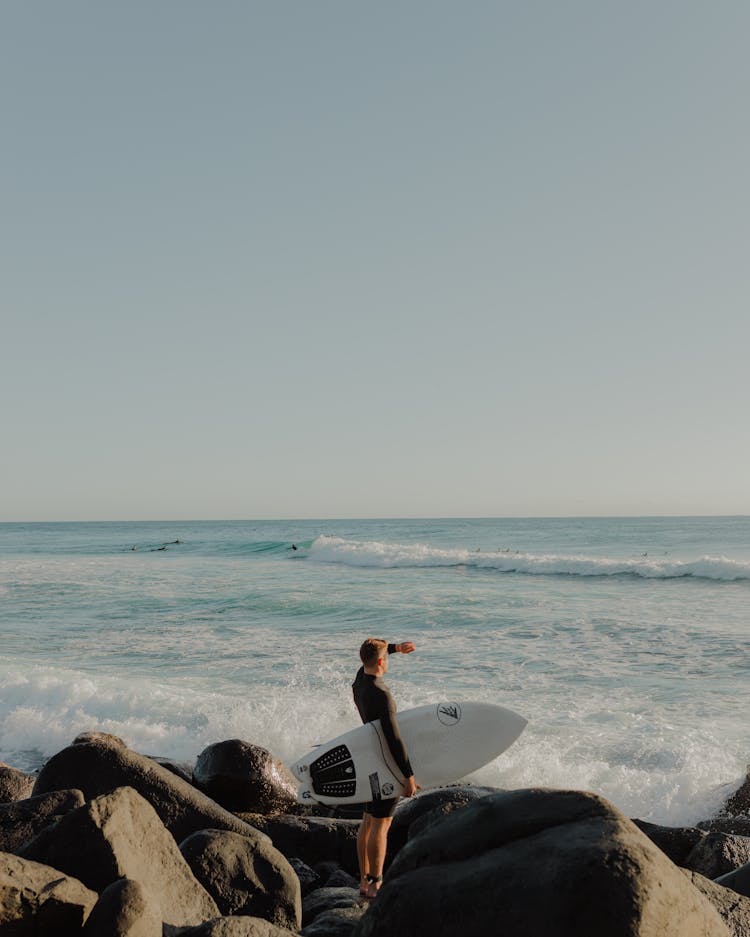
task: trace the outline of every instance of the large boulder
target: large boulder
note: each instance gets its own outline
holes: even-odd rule
[[[287,767],[264,748],[239,739],[231,739],[210,745],[200,753],[193,770],[193,780],[197,787],[218,803],[231,811],[264,814],[282,813],[297,805],[297,782]]]
[[[263,919],[247,916],[229,916],[210,920],[196,927],[178,930],[180,937],[295,937],[295,932],[279,927]],[[172,937],[173,932],[165,928],[165,936]]]
[[[65,790],[37,796],[7,804],[0,804],[0,851],[14,852],[44,828],[60,819],[64,815],[84,803],[83,793],[78,790]]]
[[[500,932],[506,937],[719,937],[728,937],[728,931],[716,909],[638,828],[604,799],[593,794],[571,791],[522,790],[486,796],[430,826],[408,841],[392,863],[381,892],[360,921],[354,934],[361,937],[386,934],[390,937],[481,937]]]
[[[244,834],[248,833],[248,826],[187,782],[149,758],[122,746],[92,742],[84,742],[70,746],[53,756],[43,767],[34,786],[35,795],[68,788],[79,788],[87,801],[123,786],[132,787],[154,807],[162,822],[178,843],[201,828],[225,829]]]
[[[162,937],[162,922],[160,905],[156,899],[140,882],[122,877],[110,885],[104,890],[86,922],[82,937]]]
[[[138,882],[158,900],[162,922],[178,926],[194,925],[220,914],[212,898],[196,880],[172,838],[149,803],[131,788],[118,788],[110,794],[100,796],[68,814],[22,847],[20,853],[26,858],[49,864],[79,879],[90,888],[100,892],[119,878],[129,878]]]
[[[463,785],[427,791],[412,798],[404,798],[398,804],[388,835],[387,857],[386,866],[409,839],[412,828],[416,832],[423,824],[435,821],[480,798],[498,792],[495,788]]]
[[[193,834],[180,844],[180,850],[196,878],[213,898],[222,916],[242,915],[262,918],[282,927],[298,931],[301,921],[301,886],[295,871],[280,852],[268,843],[267,837],[261,835],[245,836],[227,831],[205,830]]]
[[[0,852],[0,933],[20,937],[27,935],[56,934],[65,935],[80,931],[99,896],[81,883],[58,870],[8,853]]]
[[[0,762],[0,804],[8,803],[28,798],[34,786],[34,777],[4,763]]]
[[[735,892],[712,881],[696,872],[688,870],[682,870],[694,887],[702,893],[716,909],[720,915],[732,937],[750,937],[750,899],[739,895]]]
[[[275,847],[287,858],[296,857],[311,866],[329,860],[354,875],[359,876],[356,843],[360,821],[317,817],[285,816],[271,818],[253,817],[253,825],[271,838]]]
[[[729,796],[719,812],[719,815],[725,817],[733,817],[750,813],[750,765],[748,765],[746,775],[736,790]]]

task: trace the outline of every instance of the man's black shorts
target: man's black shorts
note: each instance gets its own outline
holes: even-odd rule
[[[370,802],[365,805],[364,812],[375,818],[387,818],[393,816],[398,802],[401,798],[397,797],[389,799]]]

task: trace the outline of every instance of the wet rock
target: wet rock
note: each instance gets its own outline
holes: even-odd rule
[[[163,823],[178,843],[199,829],[226,829],[243,834],[248,832],[249,826],[221,807],[190,784],[147,757],[126,748],[107,744],[85,742],[70,746],[55,755],[43,767],[34,786],[34,795],[69,788],[79,788],[87,801],[123,786],[132,787],[153,806]]]
[[[297,781],[283,763],[265,749],[239,739],[232,739],[209,745],[199,756],[193,771],[193,780],[197,787],[218,803],[230,811],[267,814],[281,813],[295,806],[297,798]]]
[[[98,899],[97,894],[72,877],[67,876],[57,869],[7,853],[0,853],[0,932],[4,935],[65,935],[79,932]]]
[[[245,836],[226,831],[205,830],[193,834],[180,845],[180,850],[196,878],[213,898],[222,916],[243,915],[262,918],[282,927],[298,931],[301,921],[301,889],[299,880],[294,870],[281,853],[268,843],[267,838],[260,834]]]
[[[58,820],[67,813],[83,804],[84,800],[82,792],[78,790],[65,790],[37,796],[5,804],[0,804],[0,851],[15,852],[26,842],[38,834],[42,829]]]
[[[149,803],[131,788],[120,788],[109,794],[100,796],[68,814],[22,847],[23,857],[51,865],[77,878],[90,888],[100,893],[119,878],[130,878],[140,883],[158,902],[162,921],[176,926],[193,925],[220,915],[216,904],[195,878],[172,838]]]
[[[706,832],[697,828],[678,828],[666,827],[635,819],[634,824],[663,852],[677,865],[684,866],[689,855],[707,834]]]

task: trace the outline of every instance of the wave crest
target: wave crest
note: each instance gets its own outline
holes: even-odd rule
[[[420,544],[400,544],[374,541],[363,542],[322,535],[312,543],[308,553],[309,559],[317,562],[376,568],[437,568],[464,567],[508,573],[532,575],[596,577],[603,576],[630,576],[652,579],[695,578],[722,581],[750,580],[750,563],[719,557],[706,556],[690,561],[640,557],[635,559],[601,558],[580,555],[540,554],[504,551],[481,552],[462,549],[441,549]]]

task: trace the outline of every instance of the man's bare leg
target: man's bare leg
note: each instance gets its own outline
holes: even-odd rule
[[[369,832],[366,843],[366,856],[369,878],[378,880],[368,884],[367,897],[374,898],[380,888],[384,862],[386,854],[388,832],[392,821],[392,817],[380,818],[370,817]]]
[[[370,832],[372,818],[365,811],[360,825],[357,838],[357,852],[360,875],[360,884],[359,889],[361,895],[366,896],[368,892],[368,884],[367,876],[369,872],[369,868],[367,850],[367,842]]]

